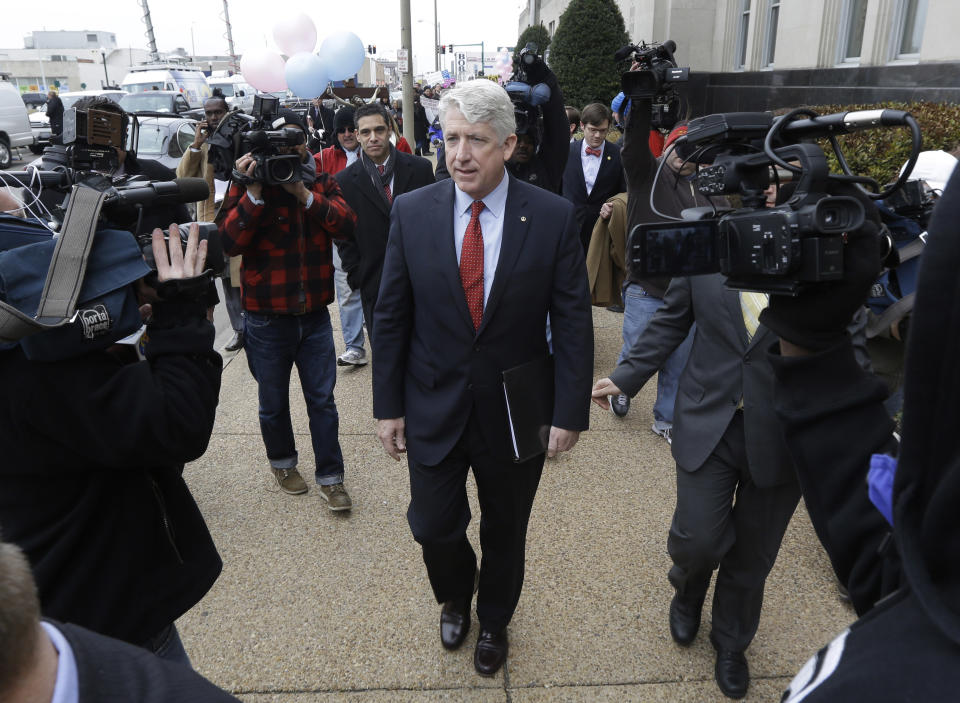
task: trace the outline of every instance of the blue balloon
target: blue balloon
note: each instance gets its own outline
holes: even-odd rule
[[[342,31],[330,35],[323,42],[320,48],[319,55],[326,69],[331,80],[340,80],[351,78],[361,70],[365,57],[365,48],[359,37],[351,32]]]
[[[294,55],[287,60],[285,67],[285,76],[288,88],[295,96],[303,98],[314,98],[322,95],[325,91],[329,82],[327,70],[322,60],[314,53],[302,52]]]

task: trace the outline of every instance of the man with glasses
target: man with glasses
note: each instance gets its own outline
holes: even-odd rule
[[[626,190],[619,149],[615,144],[607,143],[606,136],[612,123],[610,109],[599,103],[593,103],[583,109],[581,116],[584,139],[571,142],[562,182],[562,195],[574,204],[580,239],[586,253],[592,232],[598,217],[609,218],[613,207],[605,203],[608,199]]]
[[[176,170],[177,178],[204,178],[209,188],[209,195],[206,201],[196,202],[196,220],[202,222],[213,222],[217,211],[217,185],[214,178],[214,168],[209,159],[209,146],[207,140],[227,114],[229,110],[228,104],[220,91],[216,89],[213,96],[204,102],[204,119],[197,123],[193,142],[183,156]],[[233,339],[224,347],[224,351],[233,352],[239,351],[244,345],[244,339],[240,285],[240,275],[241,257],[231,257],[227,275],[222,278],[224,302],[234,334]],[[221,199],[229,184],[225,182],[220,182]]]
[[[364,346],[363,315],[360,293],[349,285],[347,274],[343,267],[339,245],[334,245],[333,260],[335,271],[334,278],[345,350],[337,359],[337,365],[359,367],[367,364],[367,358]],[[335,143],[314,156],[317,166],[317,170],[333,176],[357,161],[361,151],[354,122],[354,109],[350,107],[341,107],[334,115]]]

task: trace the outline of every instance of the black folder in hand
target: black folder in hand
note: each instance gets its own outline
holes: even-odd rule
[[[502,375],[515,462],[519,463],[534,457],[546,451],[552,422],[554,401],[554,363],[552,355],[503,371]]]

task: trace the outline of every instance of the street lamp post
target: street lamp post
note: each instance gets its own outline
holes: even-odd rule
[[[110,84],[108,76],[106,60],[106,49],[101,46],[100,51],[102,58],[104,70],[105,78],[104,88],[107,88]]]

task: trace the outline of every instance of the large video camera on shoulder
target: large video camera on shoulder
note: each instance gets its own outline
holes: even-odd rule
[[[637,99],[648,98],[652,100],[651,127],[671,130],[680,118],[681,100],[676,84],[687,81],[689,77],[689,67],[679,67],[674,58],[676,43],[669,39],[661,44],[655,43],[648,44],[644,42],[624,46],[614,54],[614,58],[628,69],[635,62],[641,67],[634,70],[623,70],[621,77],[621,89],[627,99]]]
[[[504,87],[513,103],[518,135],[527,134],[532,138],[537,149],[543,143],[544,129],[542,107],[551,99],[551,88],[545,83],[536,81],[546,70],[543,58],[538,52],[536,43],[529,43],[519,52],[519,60],[515,65],[514,74]]]
[[[216,179],[227,181],[232,180],[243,183],[260,183],[266,185],[281,185],[304,180],[300,154],[284,154],[287,148],[305,144],[305,136],[302,130],[295,128],[279,128],[283,124],[277,124],[278,98],[272,96],[256,95],[251,115],[233,113],[221,121],[217,128],[207,141]],[[257,163],[252,178],[235,171],[235,161],[249,152]]]
[[[71,108],[64,111],[61,143],[48,146],[44,151],[43,160],[45,165],[55,168],[69,169],[80,172],[96,171],[107,172],[116,169],[120,163],[117,149],[127,150],[128,139],[135,144],[139,130],[139,123],[129,115],[119,110],[115,111],[93,108],[86,110]]]
[[[867,218],[879,223],[873,201],[888,198],[905,184],[922,146],[919,126],[909,113],[893,110],[840,113],[822,116],[801,108],[776,119],[771,113],[732,113],[711,115],[690,121],[686,136],[680,139],[692,153],[688,160],[708,165],[697,173],[696,185],[705,196],[738,195],[744,205],[739,209],[693,208],[684,211],[681,221],[637,225],[630,236],[631,273],[635,278],[720,273],[727,277],[727,287],[795,296],[808,286],[843,278],[845,236],[863,227]],[[871,179],[851,174],[834,135],[891,125],[911,128],[914,152],[899,179],[883,192],[867,192],[860,185],[879,191],[879,185]],[[824,150],[815,143],[804,143],[800,140],[828,136],[846,175],[830,175]],[[765,208],[765,192],[772,184],[793,190],[782,205]],[[777,166],[794,174],[791,183],[780,186]]]

